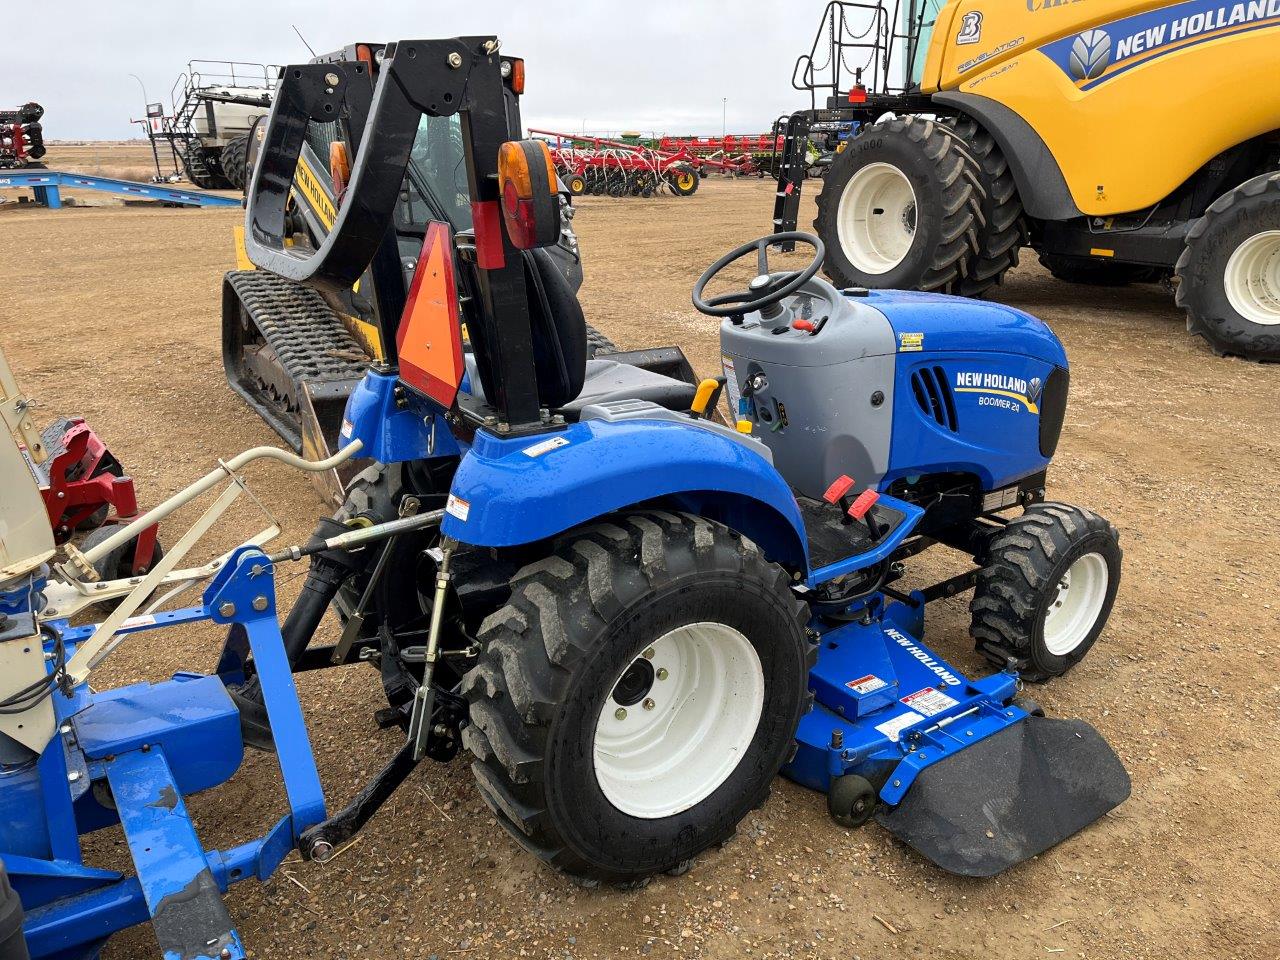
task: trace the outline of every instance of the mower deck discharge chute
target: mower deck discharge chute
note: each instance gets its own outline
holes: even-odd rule
[[[685,868],[765,800],[778,771],[826,793],[832,816],[850,827],[875,817],[945,869],[983,876],[1048,848],[1122,801],[1128,781],[1109,747],[1082,721],[1045,721],[1018,699],[1021,683],[1061,676],[1083,658],[1104,629],[1120,579],[1116,528],[1091,510],[1044,501],[1045,478],[1066,412],[1068,372],[1062,344],[1042,322],[1010,308],[915,293],[840,291],[818,278],[823,244],[800,233],[754,241],[721,258],[694,285],[693,306],[720,321],[724,376],[693,382],[677,349],[646,352],[647,367],[589,358],[586,320],[568,279],[538,266],[539,254],[560,236],[561,206],[546,144],[518,140],[524,64],[500,53],[496,37],[390,43],[373,56],[284,67],[249,187],[244,246],[259,269],[335,294],[353,289],[377,302],[383,356],[350,394],[333,456],[314,463],[269,447],[243,453],[46,578],[51,543],[31,541],[2,567],[12,616],[0,641],[0,757],[13,773],[0,783],[0,853],[22,903],[32,956],[92,957],[110,932],[150,918],[166,956],[235,960],[245,952],[219,894],[239,879],[268,877],[290,849],[322,862],[366,823],[424,756],[446,763],[467,747],[478,791],[512,839],[554,868],[587,882],[633,883]],[[327,811],[292,673],[363,661],[377,666],[389,702],[375,720],[404,737],[401,748],[342,811]],[[269,531],[228,555],[187,571],[175,566],[244,489],[237,472],[264,456],[319,474],[368,458],[339,511],[306,544],[266,553]],[[203,850],[182,799],[230,778],[248,745],[276,750],[289,807],[268,834],[227,850]],[[215,675],[91,691],[89,673],[126,637],[205,619],[229,627]],[[433,217],[410,250],[392,225],[415,149],[434,135],[460,138],[471,229]],[[324,236],[302,244],[290,196],[310,126],[340,119],[350,163],[333,221]],[[210,507],[138,583],[93,585],[92,561],[191,500],[220,489]],[[972,682],[922,643],[925,604],[971,588],[974,644],[1000,671]],[[78,834],[122,823],[137,877],[84,865]],[[930,545],[947,545],[974,560],[969,571],[922,589],[905,588],[908,561]],[[308,560],[308,582],[282,624],[275,611],[274,567]],[[124,597],[104,623],[73,628],[66,619],[99,593]],[[710,293],[724,268],[749,256],[757,269],[747,290]],[[769,252],[780,241],[812,246],[809,264],[775,271]],[[175,610],[164,603],[181,585],[208,580],[199,606]],[[333,646],[309,645],[331,603],[344,624]]]

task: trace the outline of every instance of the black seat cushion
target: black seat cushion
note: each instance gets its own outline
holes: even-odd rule
[[[538,248],[525,253],[526,277],[529,293],[535,366],[539,395],[542,406],[554,409],[573,401],[583,389],[588,351],[585,318],[576,294],[566,277],[556,267],[550,255],[545,249]]]
[[[570,421],[577,420],[583,408],[592,404],[622,400],[646,400],[675,411],[690,410],[698,386],[638,367],[603,358],[588,361],[585,366],[585,382],[578,396],[557,410]]]

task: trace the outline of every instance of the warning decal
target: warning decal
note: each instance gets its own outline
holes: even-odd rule
[[[958,701],[937,689],[931,687],[927,687],[900,699],[901,703],[925,716],[932,716],[957,705]]]
[[[888,684],[880,678],[874,675],[868,675],[854,680],[849,681],[844,685],[848,688],[861,695],[865,695],[885,688]]]
[[[876,726],[875,729],[892,741],[897,743],[901,731],[914,724],[925,719],[921,714],[911,711],[902,714]]]

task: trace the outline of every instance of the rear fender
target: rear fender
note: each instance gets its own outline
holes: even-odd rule
[[[765,457],[719,432],[668,420],[585,420],[556,433],[506,440],[481,430],[456,471],[441,532],[462,542],[485,547],[511,547],[541,541],[619,510],[642,505],[687,510],[733,527],[756,542],[770,559],[799,570],[807,569],[807,545],[800,513],[790,488]]]

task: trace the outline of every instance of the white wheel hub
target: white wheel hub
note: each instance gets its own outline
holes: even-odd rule
[[[1232,307],[1248,321],[1266,326],[1280,325],[1280,229],[1257,234],[1247,239],[1234,251],[1227,264],[1224,275],[1225,292]]]
[[[622,812],[641,819],[657,819],[671,816],[697,805],[725,782],[742,760],[755,735],[764,705],[765,680],[758,653],[742,633],[722,623],[700,622],[674,629],[651,644],[619,677],[597,720],[593,749],[596,780],[607,799]]]
[[[916,232],[917,204],[915,193],[909,181],[900,169],[890,164],[877,162],[859,169],[851,178],[841,195],[837,215],[837,233],[844,252],[855,268],[868,274],[884,274],[900,264],[911,248]]]
[[[1057,586],[1056,594],[1050,603],[1045,615],[1043,634],[1046,649],[1055,656],[1066,656],[1083,643],[1096,623],[1105,601],[1109,579],[1109,573],[1105,559],[1099,553],[1088,553],[1074,561]]]

